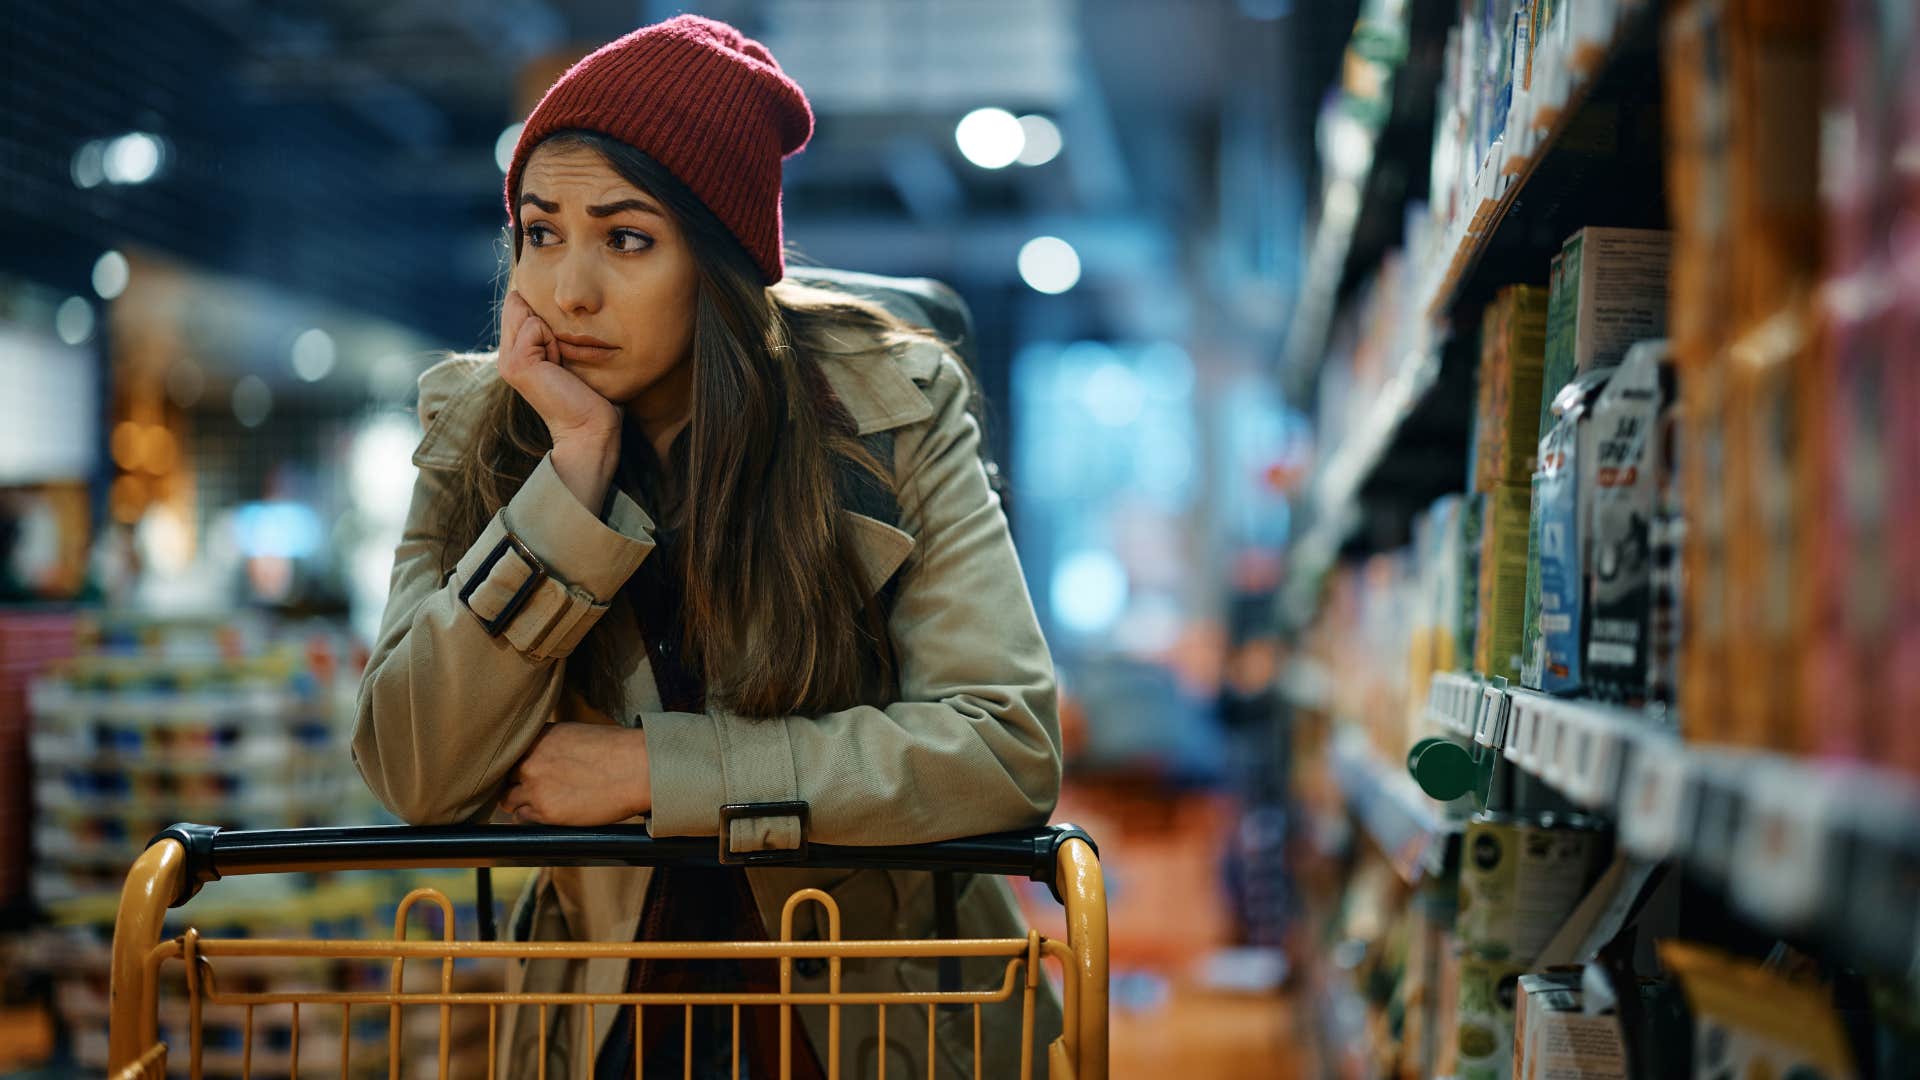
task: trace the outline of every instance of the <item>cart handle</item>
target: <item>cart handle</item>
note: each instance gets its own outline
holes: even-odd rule
[[[643,825],[616,825],[588,828],[549,826],[395,826],[327,827],[274,830],[229,830],[216,826],[181,822],[157,834],[147,845],[176,840],[185,851],[179,889],[168,905],[176,908],[191,899],[206,882],[237,875],[349,869],[553,866],[662,866],[715,867],[723,865],[711,838],[654,838]],[[1080,839],[1097,854],[1097,846],[1083,828],[1064,824],[914,845],[886,847],[809,844],[804,857],[781,865],[838,869],[887,869],[971,872],[1023,877],[1048,884],[1059,902],[1059,851],[1069,840]]]

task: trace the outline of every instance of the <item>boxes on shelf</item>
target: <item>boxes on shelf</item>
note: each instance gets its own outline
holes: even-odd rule
[[[1818,1076],[1826,1080],[1844,1080],[1857,1075],[1845,1031],[1827,986],[1791,978],[1756,963],[1732,957],[1709,947],[1681,941],[1665,941],[1658,944],[1660,961],[1677,980],[1693,1015],[1695,1077]]]
[[[1596,403],[1612,372],[1601,368],[1579,376],[1556,396],[1553,425],[1539,442],[1539,463],[1532,480],[1527,562],[1526,611],[1523,618],[1522,685],[1556,694],[1572,693],[1582,687],[1591,540],[1590,511],[1594,489],[1591,479],[1600,429],[1592,420]]]
[[[1501,676],[1517,683],[1521,675],[1520,666],[1527,583],[1527,555],[1531,494],[1530,487],[1504,484],[1484,493],[1481,528],[1473,669],[1490,677]]]
[[[1617,703],[1640,706],[1648,700],[1649,654],[1653,572],[1652,527],[1659,487],[1658,420],[1673,394],[1667,342],[1659,339],[1635,345],[1599,395],[1591,423],[1595,433],[1594,453],[1583,468],[1583,483],[1590,487],[1590,559],[1591,591],[1585,649],[1585,683],[1596,698]]]
[[[1546,290],[1531,285],[1512,285],[1501,289],[1483,313],[1478,374],[1473,481],[1474,490],[1489,491],[1498,485],[1525,484],[1532,471],[1539,437],[1534,422],[1542,386],[1542,366],[1546,337]]]
[[[1577,375],[1619,364],[1634,342],[1666,335],[1671,237],[1666,231],[1589,226],[1569,235],[1552,264],[1542,396],[1535,438],[1544,438],[1552,423],[1551,406],[1558,392]]]

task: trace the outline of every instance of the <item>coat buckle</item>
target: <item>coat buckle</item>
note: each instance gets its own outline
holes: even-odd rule
[[[805,800],[723,805],[719,811],[718,857],[721,865],[745,865],[775,863],[801,863],[807,859],[808,841],[809,804]],[[773,849],[749,852],[737,852],[731,849],[731,825],[734,820],[794,816],[799,821],[800,839],[795,847],[788,849]]]

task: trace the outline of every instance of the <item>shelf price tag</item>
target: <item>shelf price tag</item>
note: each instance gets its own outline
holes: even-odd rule
[[[1627,850],[1640,857],[1653,860],[1667,859],[1679,850],[1683,834],[1695,812],[1692,802],[1694,795],[1693,786],[1688,781],[1687,756],[1674,749],[1661,750],[1642,743],[1627,765],[1627,777],[1619,813],[1620,841]]]
[[[1834,778],[1782,761],[1762,760],[1743,770],[1745,811],[1737,821],[1730,878],[1736,900],[1756,917],[1794,927],[1806,927],[1821,915],[1827,892],[1841,882],[1838,860],[1840,846]]]

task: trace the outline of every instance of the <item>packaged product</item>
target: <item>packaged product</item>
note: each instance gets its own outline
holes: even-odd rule
[[[1501,289],[1483,313],[1478,384],[1474,489],[1486,491],[1499,484],[1524,484],[1532,471],[1538,436],[1533,426],[1540,395],[1546,328],[1546,289],[1514,284]]]
[[[1551,423],[1550,404],[1554,397],[1575,375],[1618,364],[1635,341],[1665,336],[1668,310],[1668,273],[1672,234],[1661,230],[1589,227],[1577,231],[1564,242],[1555,264],[1543,376],[1544,391],[1536,438],[1543,437]]]
[[[1596,698],[1630,705],[1644,704],[1648,675],[1648,648],[1652,578],[1652,523],[1657,503],[1656,421],[1671,392],[1670,355],[1664,339],[1636,344],[1599,394],[1592,411],[1592,454],[1580,462],[1582,500],[1589,500],[1591,591],[1586,640],[1586,683]]]
[[[1521,675],[1520,667],[1527,580],[1527,552],[1531,491],[1527,486],[1502,484],[1484,494],[1479,546],[1474,662],[1473,669],[1487,676],[1501,676],[1517,682]]]
[[[1795,1077],[1807,1080],[1850,1080],[1858,1075],[1829,990],[1824,985],[1791,979],[1755,963],[1738,959],[1705,946],[1679,941],[1662,941],[1657,948],[1663,965],[1677,977],[1694,1018],[1694,1076],[1700,1080],[1716,1080],[1721,1077]]]
[[[1617,1016],[1604,1014],[1591,1015],[1584,1013],[1580,971],[1521,975],[1516,997],[1513,1080],[1628,1080],[1628,1058]]]
[[[1554,406],[1556,422],[1540,445],[1540,467],[1534,475],[1529,533],[1525,667],[1522,684],[1551,693],[1573,693],[1583,685],[1584,598],[1589,565],[1591,484],[1587,482],[1597,429],[1591,420],[1597,398],[1613,373],[1609,368],[1580,375],[1562,391]]]
[[[1529,966],[1579,903],[1608,855],[1608,834],[1594,820],[1572,815],[1557,817],[1484,812],[1471,819],[1463,840],[1456,932],[1463,954],[1480,959]]]
[[[1679,651],[1683,631],[1682,608],[1681,550],[1684,544],[1686,524],[1681,494],[1677,453],[1680,414],[1677,389],[1664,403],[1656,420],[1655,459],[1656,508],[1648,530],[1651,561],[1647,654],[1647,702],[1664,726],[1673,727],[1677,697]]]

